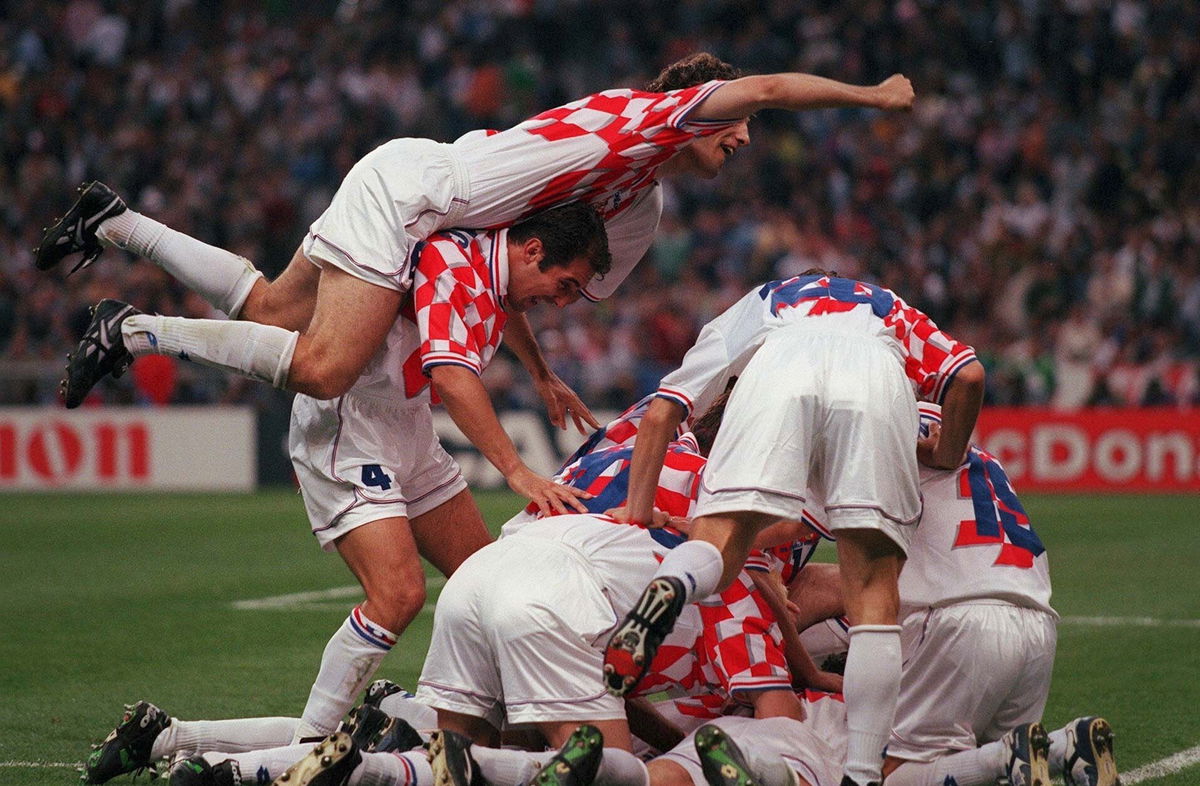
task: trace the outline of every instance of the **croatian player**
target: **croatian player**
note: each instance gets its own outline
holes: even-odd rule
[[[1105,719],[1086,715],[1047,735],[1040,722],[1048,694],[1055,651],[1057,614],[1050,605],[1051,586],[1046,552],[1000,462],[973,444],[961,465],[951,470],[920,468],[924,506],[920,524],[908,546],[908,558],[899,580],[904,665],[896,717],[884,769],[888,786],[985,786],[1003,778],[1015,786],[1049,783],[1050,776],[1062,775],[1068,786],[1116,786],[1119,782],[1112,747],[1112,731]],[[837,750],[845,742],[845,717],[838,718],[836,703],[818,702],[825,711],[809,713],[808,723]],[[771,750],[760,745],[762,733],[729,728],[753,769],[769,770]],[[941,408],[929,403],[919,404],[922,434],[941,425]],[[755,776],[765,786],[788,786],[788,777],[761,777]],[[695,753],[680,745],[683,755],[700,763]]]
[[[39,269],[50,269],[71,253],[82,252],[85,265],[110,245],[150,258],[221,311],[243,321],[169,319],[105,310],[97,312],[69,366],[63,394],[67,407],[77,407],[94,383],[129,362],[121,342],[139,335],[162,354],[186,354],[227,370],[321,399],[337,397],[352,385],[386,335],[411,279],[410,255],[413,245],[437,230],[455,226],[505,227],[538,211],[578,199],[594,206],[605,218],[615,261],[610,275],[586,283],[582,295],[595,300],[611,295],[649,246],[662,209],[657,177],[675,171],[714,177],[731,154],[749,142],[747,118],[759,110],[858,106],[892,110],[911,108],[914,93],[908,80],[898,74],[875,86],[859,87],[805,74],[788,73],[737,78],[733,67],[703,53],[670,66],[645,90],[611,89],[542,113],[498,134],[474,132],[449,145],[423,139],[395,139],[370,152],[350,170],[324,214],[316,220],[284,273],[269,283],[247,260],[195,240],[131,210],[101,182],[88,185],[77,203],[45,235],[35,257]],[[553,403],[562,387],[534,357],[527,325],[520,324],[523,363],[541,375],[539,391]],[[570,406],[582,406],[570,393]]]
[[[603,222],[590,206],[574,202],[537,215],[509,229],[438,233],[421,246],[411,297],[374,358],[350,392],[330,402],[299,395],[294,400],[288,444],[312,529],[322,548],[339,552],[367,594],[329,641],[295,736],[321,738],[332,733],[396,640],[426,602],[422,555],[447,576],[491,539],[456,463],[438,442],[429,405],[439,396],[460,430],[507,479],[510,486],[545,510],[584,509],[578,498],[587,494],[538,476],[526,466],[500,424],[479,375],[498,348],[508,316],[547,301],[561,307],[577,300],[582,285],[609,265]],[[89,758],[87,775],[94,783],[113,776],[111,769],[122,765],[120,733]],[[141,725],[141,717],[128,719],[121,726]]]
[[[836,537],[845,602],[852,628],[845,678],[850,733],[844,783],[862,786],[879,781],[900,678],[897,579],[912,528],[920,513],[917,462],[950,468],[960,464],[982,400],[983,370],[972,349],[942,332],[927,316],[878,285],[817,273],[763,284],[707,325],[677,371],[667,375],[641,424],[633,462],[628,507],[614,514],[622,521],[646,521],[652,514],[652,488],[667,437],[690,411],[723,389],[725,379],[743,369],[732,396],[705,475],[690,540],[669,554],[633,610],[614,634],[605,653],[604,676],[611,690],[622,695],[635,685],[682,605],[728,585],[744,562],[756,533],[776,519],[801,519],[808,487],[824,500],[825,515]],[[943,404],[944,420],[939,436],[917,444],[916,394]]]

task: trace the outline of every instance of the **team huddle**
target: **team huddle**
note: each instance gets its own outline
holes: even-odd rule
[[[109,246],[147,257],[231,318],[212,321],[145,314],[129,303],[102,300],[69,362],[62,390],[68,408],[81,405],[98,382],[145,354],[164,354],[209,365],[294,391],[288,447],[316,542],[340,554],[366,593],[328,642],[301,717],[186,722],[140,701],[88,758],[83,780],[98,784],[169,758],[171,784],[603,786],[936,786],[980,784],[1106,786],[1119,784],[1108,723],[1087,715],[1051,732],[1041,725],[1057,640],[1047,556],[998,460],[969,442],[983,398],[984,371],[973,351],[887,288],[820,270],[757,286],[705,326],[695,344],[653,394],[604,427],[548,367],[524,314],[532,308],[610,297],[648,249],[662,211],[661,176],[713,176],[749,138],[748,118],[760,109],[910,108],[914,90],[900,74],[866,88],[802,74],[745,75],[703,53],[671,65],[644,90],[608,90],[547,111],[506,130],[473,132],[452,143],[397,138],[356,163],[281,275],[270,282],[248,261],[138,214],[101,182],[86,184],[74,206],[44,234],[35,263],[48,270],[77,252],[86,268]],[[556,425],[596,429],[552,479],[531,471],[505,433],[479,376],[503,341],[521,359]],[[463,434],[529,504],[492,540],[458,466],[436,439],[430,408],[440,401]],[[421,556],[447,576],[416,695],[373,676],[426,601]],[[808,564],[821,539],[835,542],[837,565]]]

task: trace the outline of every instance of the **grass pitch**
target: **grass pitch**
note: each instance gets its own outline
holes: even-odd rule
[[[301,502],[294,493],[272,491],[249,495],[6,495],[0,501],[0,785],[71,784],[90,742],[98,741],[119,719],[122,703],[145,697],[180,718],[299,715],[325,643],[356,599],[323,592],[355,583],[339,558],[321,552],[308,531]],[[1195,500],[1188,497],[1026,497],[1026,506],[1050,554],[1055,605],[1062,615],[1055,678],[1044,722],[1054,728],[1081,714],[1101,714],[1115,726],[1119,769],[1140,783],[1168,786],[1200,785],[1200,537],[1196,530]],[[421,666],[433,615],[424,612],[384,662],[380,675],[412,687]],[[507,492],[478,495],[486,519],[495,527],[519,508],[521,502]],[[1183,751],[1197,762],[1160,778],[1141,768]],[[271,608],[238,608],[238,602],[272,598]],[[313,595],[278,600],[295,592]]]

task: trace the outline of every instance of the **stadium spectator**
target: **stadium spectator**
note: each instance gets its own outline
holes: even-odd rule
[[[138,209],[153,213],[170,225],[254,259],[274,274],[352,163],[384,139],[405,135],[450,139],[471,128],[506,125],[580,94],[617,84],[640,85],[662,65],[701,45],[748,71],[802,70],[867,81],[908,68],[923,96],[911,120],[896,124],[860,112],[755,120],[755,140],[716,182],[669,184],[662,233],[635,283],[640,292],[685,291],[677,316],[696,328],[721,310],[723,293],[804,269],[802,261],[772,256],[780,233],[801,232],[798,255],[861,257],[863,269],[840,271],[894,285],[903,277],[916,305],[953,330],[961,320],[1034,321],[1041,309],[1052,357],[1069,338],[1063,322],[1079,302],[1123,363],[1096,365],[1101,389],[1111,368],[1146,365],[1143,324],[1169,328],[1163,351],[1186,379],[1200,357],[1196,242],[1200,239],[1200,174],[1193,152],[1200,87],[1200,8],[1178,3],[977,4],[973,6],[856,0],[805,7],[771,6],[753,26],[727,25],[730,3],[694,0],[662,4],[636,0],[599,11],[574,4],[314,3],[280,12],[273,4],[126,1],[112,3],[13,0],[0,23],[0,330],[0,398],[6,403],[51,403],[61,364],[56,359],[77,333],[72,322],[95,297],[91,282],[167,313],[185,313],[183,289],[143,266],[116,265],[75,276],[47,302],[29,269],[43,218],[63,209],[61,184],[101,174]],[[176,386],[175,400],[258,400],[246,386],[220,379]],[[1029,301],[1008,299],[1006,282],[1025,267],[1044,274],[1049,288]],[[640,319],[640,304],[632,296],[593,317],[603,329],[622,331]],[[580,390],[586,363],[568,342],[564,380]],[[993,344],[974,342],[984,358],[1000,358],[1014,336],[999,331]],[[129,376],[102,390],[109,401],[133,400]],[[505,100],[488,103],[469,91],[499,81]],[[1194,405],[1195,392],[1184,385],[1172,398],[1177,405]]]

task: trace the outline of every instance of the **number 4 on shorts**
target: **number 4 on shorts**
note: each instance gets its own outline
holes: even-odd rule
[[[365,486],[376,487],[382,490],[389,490],[392,484],[390,479],[379,464],[363,465],[362,470],[361,482]]]

